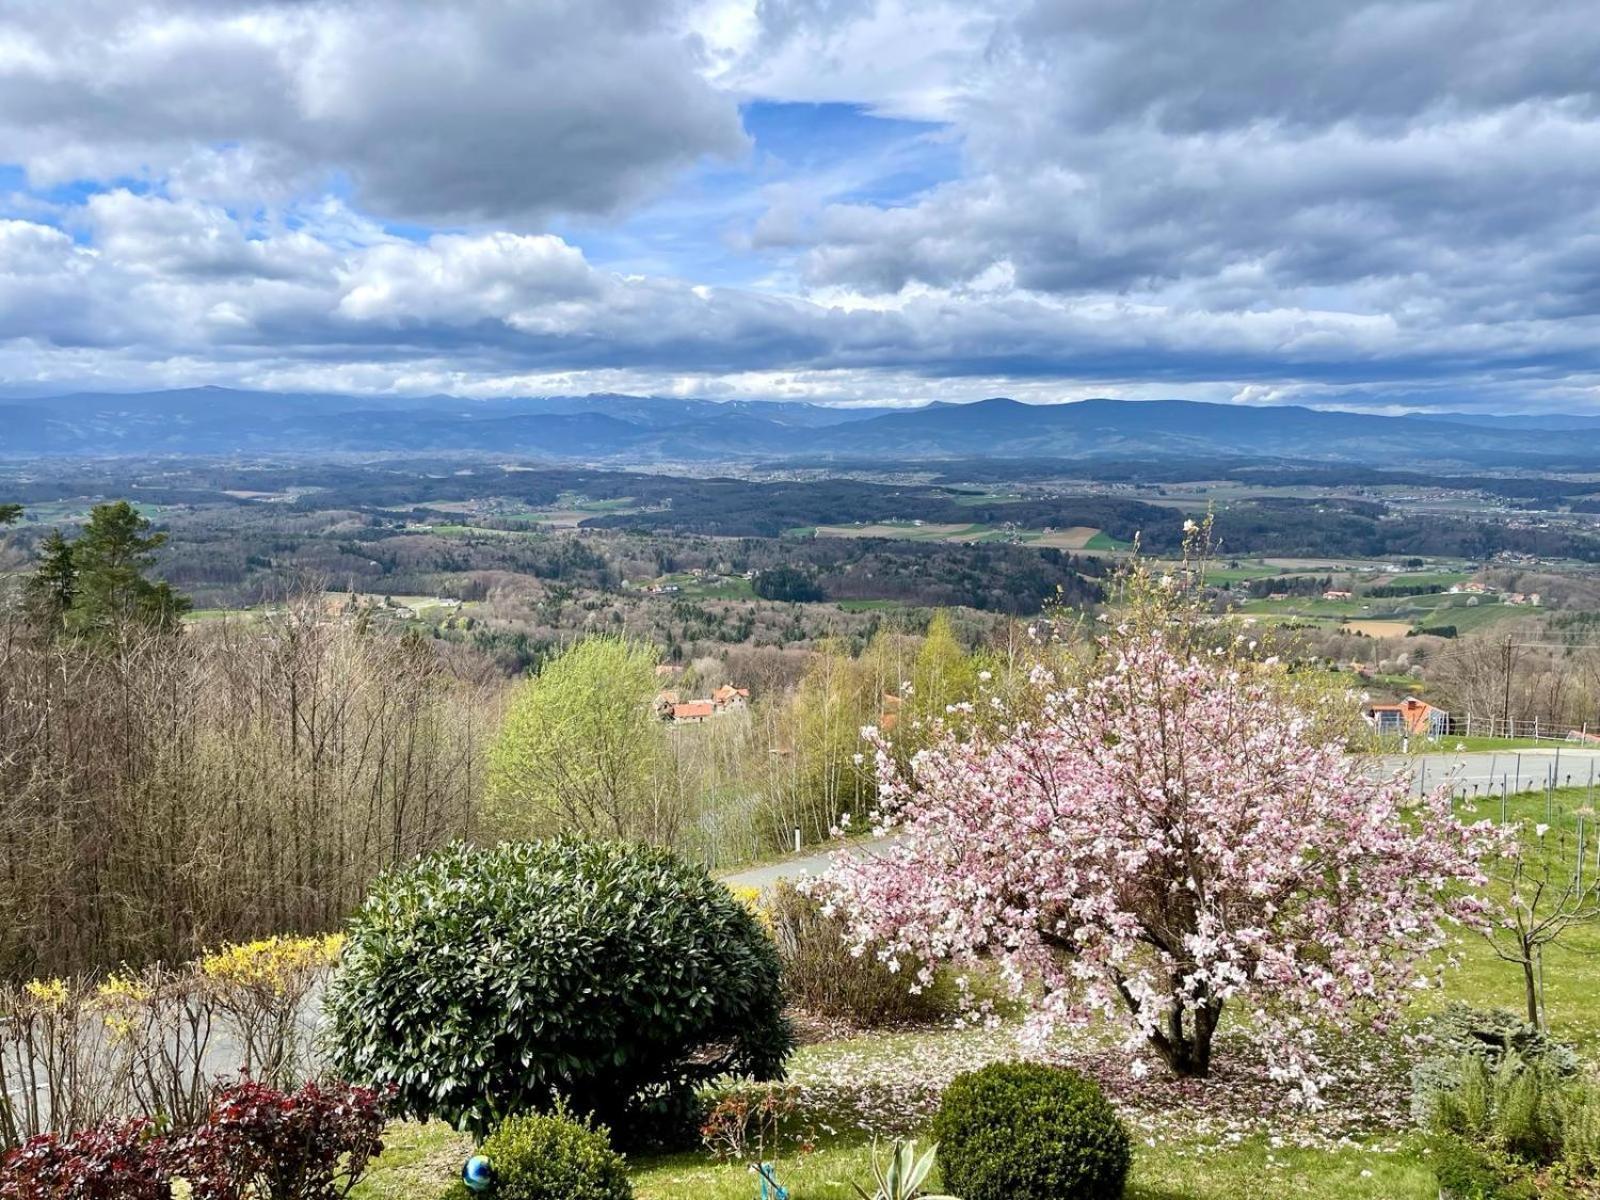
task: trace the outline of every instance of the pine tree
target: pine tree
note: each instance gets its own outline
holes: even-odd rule
[[[126,501],[95,506],[77,540],[48,548],[57,558],[40,564],[53,566],[41,585],[56,605],[64,598],[67,604],[60,610],[70,631],[101,635],[131,623],[159,629],[171,629],[191,603],[165,582],[150,581],[144,574],[154,565],[154,552],[166,541],[166,534],[150,532],[151,522]],[[61,570],[70,562],[70,571]]]
[[[37,566],[24,587],[24,604],[31,618],[42,628],[52,631],[62,630],[77,593],[77,571],[74,564],[72,544],[57,529],[51,531],[40,546]]]

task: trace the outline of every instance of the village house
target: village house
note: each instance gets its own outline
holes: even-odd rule
[[[698,700],[685,703],[675,704],[671,710],[671,717],[674,723],[699,723],[713,716],[716,710],[710,700]]]
[[[741,709],[745,707],[749,697],[749,688],[737,688],[730,684],[726,684],[714,690],[711,696],[711,701],[719,711],[729,709]]]
[[[1377,733],[1384,734],[1433,738],[1447,735],[1449,728],[1449,716],[1447,712],[1413,696],[1396,703],[1374,703],[1364,707],[1363,716]]]
[[[657,713],[676,724],[699,723],[709,718],[745,709],[750,695],[750,689],[737,687],[729,683],[716,688],[709,697],[684,701],[676,690],[664,690],[657,695],[655,706]]]
[[[1323,592],[1323,600],[1347,600],[1352,598],[1353,594],[1350,590],[1335,589],[1331,588]]]

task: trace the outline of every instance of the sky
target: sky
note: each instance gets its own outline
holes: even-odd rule
[[[0,9],[0,388],[14,395],[215,384],[271,390],[528,395],[596,392],[857,403],[1158,397],[1364,409],[1600,412],[1600,28],[1591,0],[995,0],[8,0]]]

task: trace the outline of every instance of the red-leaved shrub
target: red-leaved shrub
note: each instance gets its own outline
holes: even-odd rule
[[[310,1084],[289,1094],[251,1080],[220,1091],[204,1123],[173,1147],[174,1173],[189,1183],[194,1200],[338,1200],[349,1192],[382,1148],[381,1135],[386,1119],[385,1096],[374,1090],[342,1083]]]
[[[68,1136],[37,1135],[6,1154],[0,1162],[0,1200],[170,1200],[171,1178],[165,1154],[166,1143],[153,1133],[150,1121],[139,1119],[122,1124],[86,1130]]]

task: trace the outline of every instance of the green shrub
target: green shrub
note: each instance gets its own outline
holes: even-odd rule
[[[1557,1101],[1561,1134],[1561,1160],[1568,1171],[1578,1178],[1592,1178],[1600,1176],[1600,1081],[1591,1076],[1568,1083],[1558,1094]]]
[[[1518,1166],[1492,1151],[1458,1137],[1446,1135],[1434,1138],[1430,1145],[1430,1159],[1443,1200],[1534,1200],[1539,1194],[1537,1185],[1527,1178]]]
[[[1027,1063],[1003,1063],[958,1076],[945,1091],[931,1132],[938,1145],[944,1188],[964,1200],[1114,1200],[1122,1195],[1131,1160],[1131,1145],[1125,1127],[1095,1082],[1071,1070]]]
[[[484,1142],[480,1152],[489,1159],[494,1179],[491,1195],[498,1200],[631,1200],[633,1194],[622,1156],[612,1149],[606,1129],[572,1119],[561,1110],[551,1114],[527,1114],[511,1117]],[[446,1194],[444,1200],[469,1200],[474,1194],[458,1181]]]
[[[952,1016],[958,1004],[948,983],[912,992],[919,963],[908,963],[893,973],[870,952],[854,956],[844,940],[845,928],[842,918],[825,916],[820,902],[804,894],[787,882],[778,883],[763,901],[782,962],[783,984],[790,1003],[814,1015],[849,1022],[861,1028],[932,1023]]]
[[[1508,1054],[1492,1071],[1480,1057],[1468,1055],[1458,1061],[1456,1086],[1438,1091],[1429,1123],[1435,1132],[1461,1137],[1528,1162],[1547,1163],[1557,1155],[1561,1142],[1561,1113],[1558,1103],[1559,1079]]]
[[[1419,1039],[1433,1051],[1413,1068],[1411,1103],[1413,1119],[1420,1127],[1430,1125],[1439,1092],[1453,1090],[1460,1082],[1460,1060],[1467,1055],[1479,1059],[1492,1071],[1497,1070],[1508,1054],[1516,1056],[1521,1062],[1533,1065],[1547,1075],[1570,1076],[1579,1069],[1578,1055],[1572,1048],[1525,1022],[1520,1015],[1504,1010],[1477,1009],[1457,1001],[1422,1022],[1418,1030]]]
[[[696,1086],[725,1075],[779,1079],[793,1039],[782,1009],[779,963],[773,943],[745,906],[704,872],[664,852],[638,846],[558,840],[476,849],[457,845],[379,879],[351,924],[343,957],[327,998],[335,1066],[348,1078],[394,1086],[396,1108],[414,1117],[438,1117],[481,1136],[508,1115],[545,1110],[560,1096],[574,1113],[593,1114],[630,1139],[658,1133],[663,1115],[686,1118]]]

